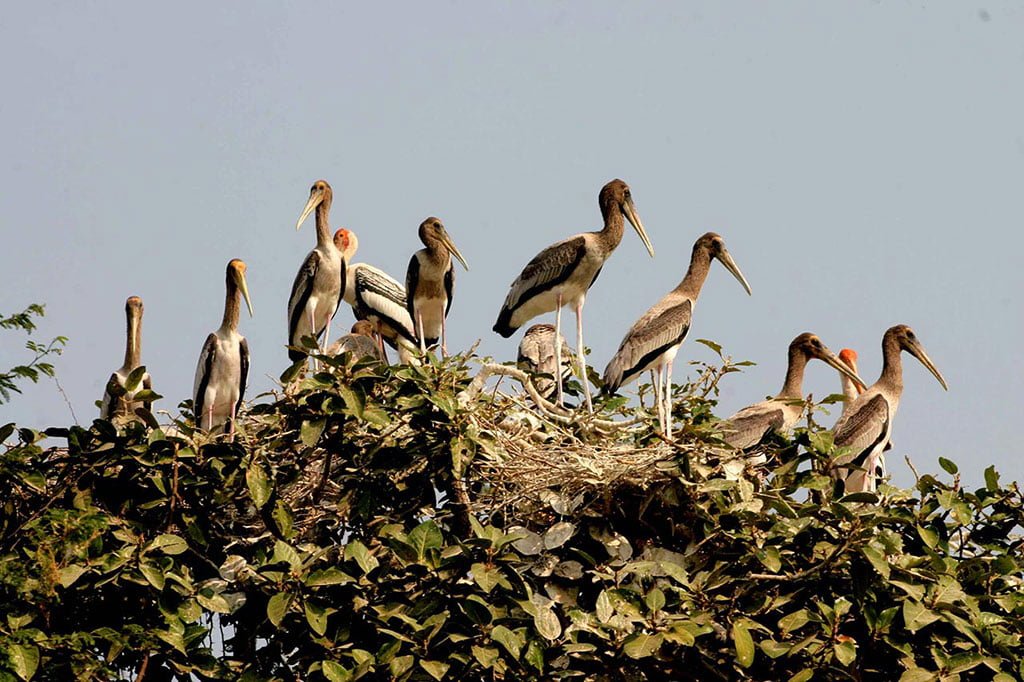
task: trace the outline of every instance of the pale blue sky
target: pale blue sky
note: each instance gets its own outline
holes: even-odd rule
[[[690,338],[715,338],[733,356],[760,364],[725,383],[721,416],[779,390],[788,342],[801,331],[816,331],[833,350],[855,347],[868,382],[878,377],[881,333],[893,323],[911,324],[951,386],[947,394],[917,361],[909,360],[890,464],[898,483],[910,482],[905,453],[923,470],[937,470],[938,455],[957,460],[973,485],[991,462],[1008,478],[1024,478],[1016,433],[1022,425],[1022,222],[1024,211],[1024,7],[1018,2],[807,2],[567,3],[196,3],[35,3],[10,5],[0,28],[2,162],[0,212],[5,258],[0,312],[13,312],[36,300],[48,304],[40,338],[63,333],[71,338],[57,371],[81,421],[92,419],[105,380],[123,357],[123,303],[133,293],[145,300],[143,356],[167,410],[189,395],[200,345],[221,317],[224,265],[233,256],[247,260],[256,318],[241,321],[254,355],[250,396],[268,388],[285,366],[285,307],[292,278],[315,239],[311,220],[296,234],[294,225],[313,181],[325,177],[336,190],[331,223],[357,231],[363,259],[402,279],[421,219],[440,216],[473,270],[459,275],[448,343],[457,350],[482,337],[481,352],[512,359],[519,336],[506,341],[489,331],[511,281],[537,250],[572,233],[599,227],[596,193],[612,177],[627,180],[658,255],[653,261],[630,231],[591,291],[585,313],[592,363],[602,370],[631,322],[682,278],[693,241],[706,230],[720,231],[755,292],[749,298],[723,268],[715,266],[698,305]],[[3,408],[1,419],[37,426],[66,423],[71,416],[51,381],[45,381]],[[820,397],[838,389],[836,373],[817,363],[809,369],[805,389]],[[680,353],[674,378],[683,381],[688,360],[714,357],[691,339]],[[17,362],[22,338],[0,336],[0,366]],[[344,306],[333,329],[350,326],[352,312]]]

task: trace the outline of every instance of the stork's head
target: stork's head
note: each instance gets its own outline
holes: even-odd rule
[[[130,316],[141,316],[143,309],[143,302],[141,298],[137,296],[130,296],[126,301],[125,308],[126,314]]]
[[[435,217],[429,217],[423,221],[419,227],[419,236],[424,245],[429,247],[433,244],[438,243],[460,262],[467,271],[469,269],[465,260],[451,239],[440,219]]]
[[[329,184],[324,180],[318,180],[311,187],[309,198],[296,224],[296,229],[298,230],[308,215],[323,202],[329,207],[333,198],[333,193]]]
[[[334,245],[342,254],[344,260],[347,264],[355,254],[358,248],[358,240],[354,232],[345,228],[340,228],[335,233],[333,239]]]
[[[729,270],[745,289],[748,295],[752,294],[751,288],[726,247],[723,239],[719,234],[712,232],[707,232],[696,241],[693,248],[693,254],[695,258],[701,252],[706,253],[709,260],[717,259]]]
[[[599,195],[599,203],[603,216],[608,217],[612,211],[618,210],[623,214],[633,227],[644,244],[650,255],[654,258],[654,250],[635,208],[629,186],[623,180],[615,179],[606,184],[602,189]]]
[[[928,356],[923,347],[911,328],[905,325],[897,325],[887,330],[883,342],[883,348],[890,339],[896,341],[901,349],[906,351],[915,357],[928,369],[944,388],[948,391],[948,386],[945,380]]]
[[[249,294],[245,275],[247,268],[245,262],[239,259],[233,259],[228,263],[226,275],[230,286],[232,283],[241,293],[247,305],[251,318],[254,314]]]
[[[807,359],[816,358],[824,362],[849,378],[862,390],[866,388],[866,384],[858,375],[855,368],[848,367],[843,361],[825,346],[818,336],[812,333],[806,332],[796,337],[790,344],[790,353],[802,353]]]
[[[839,359],[849,368],[854,372],[858,373],[857,361],[858,355],[853,349],[847,348],[842,348],[838,355]],[[858,394],[863,392],[864,389],[859,385],[857,385],[857,390]]]
[[[369,321],[363,320],[357,320],[351,328],[351,334],[366,336],[372,338],[374,333],[373,325]]]

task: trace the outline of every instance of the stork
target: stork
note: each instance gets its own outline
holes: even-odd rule
[[[228,263],[226,271],[226,293],[222,325],[207,337],[202,349],[197,366],[194,384],[193,405],[197,426],[201,429],[209,430],[228,423],[228,433],[233,434],[235,418],[244,396],[250,363],[248,343],[244,337],[238,333],[240,298],[244,297],[251,317],[253,313],[245,276],[246,264],[237,258]]]
[[[660,427],[664,436],[671,439],[671,385],[672,363],[691,326],[693,308],[708,274],[712,260],[717,259],[730,271],[750,295],[751,289],[726,247],[721,236],[710,231],[699,238],[694,245],[688,270],[681,282],[634,323],[623,339],[615,355],[606,367],[604,374],[604,391],[613,393],[646,370],[651,369]]]
[[[328,355],[336,356],[348,351],[356,359],[371,358],[379,362],[384,360],[382,353],[374,337],[374,332],[372,324],[365,320],[358,320],[353,325],[350,332],[337,340],[327,351]]]
[[[307,216],[315,210],[317,245],[309,254],[294,279],[288,305],[289,358],[293,363],[305,357],[301,340],[307,335],[317,340],[323,335],[325,342],[329,337],[330,323],[344,295],[346,280],[345,262],[331,237],[329,229],[329,212],[333,198],[332,188],[325,180],[317,180],[311,188],[309,198],[296,224],[296,230],[300,229]]]
[[[408,311],[406,290],[398,281],[379,269],[365,263],[350,263],[358,248],[358,240],[354,232],[341,227],[334,235],[334,243],[341,252],[347,267],[347,280],[343,299],[351,306],[356,319],[370,321],[379,340],[381,352],[386,357],[383,347],[383,340],[398,350],[400,363],[408,364],[415,361],[415,352],[419,346],[412,318]]]
[[[533,325],[526,331],[519,345],[517,363],[535,374],[549,375],[553,378],[535,377],[534,382],[538,392],[543,397],[548,398],[555,390],[555,375],[560,374],[563,378],[572,374],[571,352],[562,334],[556,334],[554,325],[543,323]],[[556,342],[560,348],[557,353],[561,360],[556,360]],[[560,366],[562,371],[556,370]]]
[[[583,333],[582,311],[587,293],[599,274],[605,262],[621,241],[624,231],[624,217],[630,221],[652,258],[654,250],[637,214],[629,186],[621,180],[616,179],[607,183],[599,193],[599,205],[604,221],[604,228],[597,232],[584,232],[547,247],[534,257],[512,283],[493,330],[507,339],[521,326],[538,315],[555,311],[555,334],[561,334],[560,311],[563,306],[571,306],[576,312],[578,361],[588,412],[593,410],[587,371]],[[562,403],[562,374],[556,374],[557,402]],[[556,343],[556,367],[561,365],[561,347]]]
[[[949,390],[946,381],[930,359],[913,331],[907,325],[897,325],[886,330],[882,341],[883,365],[880,377],[848,406],[833,428],[833,443],[838,448],[848,448],[849,452],[835,459],[832,466],[834,476],[843,479],[846,492],[874,492],[877,484],[875,473],[892,432],[892,424],[900,402],[903,386],[901,352],[905,350],[919,360],[939,382],[944,389]]]
[[[137,403],[147,410],[151,409],[151,402],[145,401],[138,403],[133,398],[138,389],[127,390],[128,377],[141,365],[141,328],[143,313],[143,303],[140,297],[132,296],[126,300],[125,309],[127,325],[125,354],[123,365],[112,373],[107,383],[102,401],[100,415],[101,419],[110,419],[116,416],[133,416]],[[152,386],[150,374],[145,371],[139,383],[144,390],[151,390]]]
[[[811,333],[802,333],[789,344],[787,373],[781,391],[774,397],[743,408],[722,423],[723,438],[730,446],[743,450],[756,446],[772,432],[788,433],[797,424],[803,412],[803,398],[802,385],[805,368],[808,361],[816,358],[838,370],[846,382],[862,388],[866,386],[854,370],[848,367],[822,343],[819,337]]]
[[[840,372],[841,391],[845,399],[843,405],[841,414],[845,413],[851,404],[866,388],[855,384],[844,374]],[[884,453],[889,451],[892,447],[891,441],[887,441],[883,448],[883,453],[878,456],[875,471],[875,481],[882,480],[886,475],[886,469]],[[856,373],[858,355],[853,349],[845,348],[839,352],[839,359]]]
[[[408,311],[414,322],[416,335],[420,338],[420,351],[425,355],[427,347],[436,344],[440,336],[442,354],[447,355],[446,338],[446,318],[452,303],[455,274],[451,256],[455,256],[468,272],[468,265],[448,234],[440,219],[429,216],[419,227],[419,237],[425,248],[414,253],[408,265],[406,283]]]

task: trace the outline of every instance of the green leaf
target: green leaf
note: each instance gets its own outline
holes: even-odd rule
[[[272,488],[268,477],[262,466],[256,462],[252,462],[247,469],[245,477],[250,496],[255,506],[259,509],[266,505],[270,498],[272,492]]]
[[[276,540],[274,547],[274,551],[271,560],[272,563],[284,562],[288,563],[291,569],[296,571],[300,569],[302,565],[302,560],[296,549],[287,543],[281,540]]]
[[[519,635],[502,625],[497,625],[491,631],[490,636],[492,640],[502,645],[508,652],[514,660],[518,660],[523,646],[525,642],[525,638]]]
[[[389,667],[391,674],[395,679],[401,678],[415,663],[415,658],[411,655],[405,655],[401,656],[397,656],[390,662]]]
[[[767,655],[773,659],[777,658],[789,652],[791,647],[789,644],[781,643],[770,639],[766,639],[759,642],[759,648]]]
[[[846,641],[838,642],[833,645],[833,651],[837,660],[844,666],[848,667],[856,658],[856,644],[853,640],[847,639]]]
[[[933,529],[921,526],[917,526],[916,529],[918,535],[928,548],[934,549],[937,545],[939,541],[939,534]]]
[[[994,466],[989,466],[984,471],[984,479],[986,484],[986,488],[991,492],[995,492],[999,490],[999,475]],[[0,439],[1,443],[3,439]]]
[[[7,645],[7,652],[10,667],[19,678],[26,681],[30,680],[34,675],[38,667],[40,656],[39,650],[36,646],[25,644],[17,644],[13,643]]]
[[[623,652],[631,658],[636,659],[644,658],[655,654],[660,648],[664,640],[663,635],[659,633],[654,635],[643,633],[636,633],[625,640],[623,647]]]
[[[596,599],[595,610],[598,620],[603,623],[607,623],[612,618],[614,611],[607,590],[603,590]]]
[[[303,444],[308,447],[313,447],[318,443],[326,424],[326,418],[303,421],[300,427],[300,439]]]
[[[307,600],[304,604],[304,610],[307,621],[312,631],[321,636],[325,634],[327,626],[328,611],[324,607]]]
[[[279,592],[270,598],[267,605],[267,615],[268,619],[275,627],[279,627],[292,601],[292,596],[284,592]]]
[[[166,533],[157,536],[148,546],[152,549],[160,549],[164,554],[171,555],[176,555],[185,552],[188,548],[187,542],[182,538],[174,534]]]
[[[891,568],[882,551],[870,545],[861,548],[861,552],[865,556],[875,569],[883,578],[888,579],[891,573]]]
[[[331,585],[345,584],[353,582],[355,579],[346,573],[335,567],[328,568],[314,571],[309,574],[304,581],[307,586],[312,587]]]
[[[165,584],[165,578],[163,570],[147,562],[144,562],[139,564],[139,569],[146,581],[158,591],[162,591]]]
[[[408,544],[413,547],[419,559],[423,559],[429,549],[439,549],[443,544],[443,537],[441,531],[434,522],[429,520],[415,527],[409,534],[408,539]]]
[[[147,370],[145,366],[138,366],[126,377],[125,386],[126,391],[135,391],[139,386]]]
[[[745,622],[739,620],[733,623],[732,630],[732,635],[736,652],[736,659],[738,664],[743,667],[750,667],[754,661],[755,653],[755,645]]]
[[[782,565],[779,551],[774,545],[761,550],[756,550],[755,555],[758,559],[767,569],[773,573],[778,573]]]
[[[561,634],[561,625],[557,616],[550,607],[546,608],[542,607],[538,608],[534,616],[534,624],[537,631],[543,638],[553,641],[558,639]]]
[[[82,575],[88,571],[87,567],[77,564],[71,564],[60,569],[58,575],[58,581],[63,587],[68,588],[78,580]]]
[[[330,682],[349,682],[352,678],[352,674],[340,664],[334,661],[324,659],[321,663],[321,671],[326,679]]]
[[[450,666],[448,664],[438,661],[424,660],[420,659],[419,663],[420,667],[437,680],[443,680]]]
[[[500,657],[500,652],[495,648],[472,645],[471,650],[474,657],[484,668],[491,668]]]
[[[645,601],[649,609],[653,612],[659,611],[665,606],[666,600],[664,593],[661,589],[654,587],[646,594]]]
[[[810,620],[809,615],[806,609],[801,609],[782,618],[778,621],[778,626],[783,633],[787,633],[798,629]]]
[[[930,682],[939,678],[936,674],[921,668],[915,668],[913,669],[909,669],[903,672],[899,679],[899,682]]]
[[[565,544],[575,532],[576,528],[574,524],[567,522],[559,522],[550,527],[543,535],[543,543],[545,548],[549,550],[557,548]]]
[[[364,573],[368,573],[378,567],[379,563],[375,556],[358,540],[353,540],[346,545],[344,554],[346,560],[355,560]]]
[[[696,339],[696,343],[699,343],[706,346],[716,353],[720,357],[722,357],[722,346],[716,342],[706,339]]]
[[[938,461],[941,467],[949,474],[954,475],[958,473],[958,468],[956,464],[950,460],[943,457],[939,457]]]
[[[812,669],[805,669],[795,674],[789,678],[788,682],[806,682],[813,678],[814,672]]]
[[[486,593],[490,593],[493,588],[500,582],[502,577],[500,571],[495,568],[487,566],[481,563],[474,563],[471,567],[471,572],[475,582]]]
[[[915,632],[938,619],[938,615],[934,613],[924,605],[911,599],[909,599],[903,602],[903,616],[905,627],[911,632]]]

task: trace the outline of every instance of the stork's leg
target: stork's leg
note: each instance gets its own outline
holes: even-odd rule
[[[236,407],[234,402],[231,407],[230,419],[228,423],[228,427],[227,431],[229,438],[229,442],[233,443],[235,435],[235,427]]]
[[[316,342],[317,338],[315,322],[315,304],[310,310],[309,314],[310,320],[310,335]],[[312,371],[315,372],[318,370],[316,359],[312,359],[311,361]],[[300,342],[301,344],[301,337]]]
[[[583,301],[581,300],[576,307],[578,347],[577,349],[579,368],[581,375],[581,380],[584,390],[586,406],[589,413],[593,414],[593,408],[586,362],[583,335],[583,328],[582,317]]]
[[[211,430],[213,426],[213,401],[211,400],[209,405],[206,410],[207,414],[207,418],[205,423],[200,426],[206,430]]]
[[[416,311],[415,330],[416,334],[419,339],[421,353],[425,356],[427,351],[421,311],[417,307]]]
[[[655,394],[655,405],[658,406],[657,397],[656,373],[653,367],[650,371],[651,382],[653,389],[656,393]],[[642,409],[644,407],[643,403],[642,394],[641,395],[640,401]]]
[[[443,356],[447,357],[448,355],[446,340],[446,316],[442,314],[441,325],[441,351]]]
[[[556,385],[556,396],[557,405],[562,406],[563,402],[562,366],[561,349],[560,314],[562,303],[562,297],[559,293],[557,297],[555,325],[555,345]]]
[[[651,370],[652,382],[654,389],[654,399],[658,421],[658,426],[659,430],[664,431],[663,403],[661,393],[661,368],[657,367]]]
[[[668,361],[665,373],[665,389],[664,393],[666,426],[665,431],[666,438],[672,439],[672,361]]]

